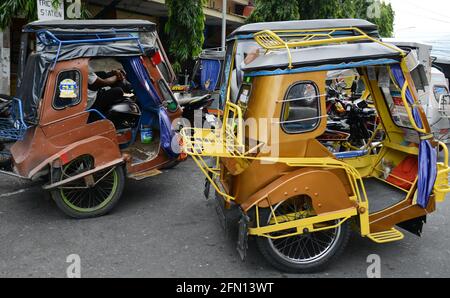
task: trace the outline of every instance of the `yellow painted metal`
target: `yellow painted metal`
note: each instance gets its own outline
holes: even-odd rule
[[[438,163],[437,172],[437,176],[436,181],[434,186],[434,190],[435,198],[436,202],[444,202],[446,194],[450,192],[450,187],[448,183],[448,176],[450,172],[450,168],[448,166],[448,162],[449,154],[448,149],[445,143],[439,142],[440,147],[444,153],[444,163]]]
[[[404,106],[411,124],[413,128],[417,131],[421,133],[427,133],[426,129],[424,128],[419,128],[414,118],[412,110],[410,105],[407,100],[406,95],[407,92],[409,88],[409,85],[407,81],[405,81],[404,86],[403,84],[401,95]]]
[[[293,34],[289,34],[291,40],[287,41],[284,40],[278,35],[283,33],[296,32],[294,31],[278,31],[264,30],[254,34],[254,38],[257,43],[267,51],[286,49],[289,60],[289,68],[293,68],[292,61],[291,48],[318,46],[341,43],[348,43],[364,41],[369,41],[374,42],[389,48],[398,52],[404,57],[405,55],[404,51],[392,45],[387,44],[379,40],[369,36],[363,31],[358,28],[334,28],[332,29],[325,29],[303,30]],[[333,34],[339,31],[352,31],[356,36],[340,37],[333,37]],[[299,40],[292,40],[293,37],[303,37]]]
[[[404,237],[403,233],[394,228],[391,229],[387,231],[384,231],[367,235],[368,238],[373,241],[379,244],[392,242],[402,240]]]
[[[265,226],[258,226],[255,228],[249,228],[249,235],[253,235],[263,237],[274,239],[279,239],[303,234],[306,232],[311,233],[335,228],[341,225],[346,221],[358,213],[355,207],[343,210],[333,212],[296,220],[292,220],[286,221],[285,215],[276,217],[275,223]],[[295,229],[295,232],[279,236],[274,236],[270,233],[285,231]],[[339,221],[335,224],[322,226],[318,227],[317,225],[328,221]]]
[[[219,173],[209,168],[207,163],[203,158],[209,156],[224,158],[239,158],[251,160],[258,160],[262,162],[277,163],[283,163],[292,167],[303,167],[335,169],[343,169],[347,174],[351,187],[359,207],[367,211],[360,214],[361,235],[367,235],[370,231],[369,225],[368,202],[367,197],[362,178],[357,170],[353,167],[342,161],[331,158],[294,158],[272,157],[264,157],[252,156],[247,153],[252,150],[243,153],[235,148],[241,148],[242,144],[235,145],[231,144],[224,146],[222,137],[216,135],[217,131],[212,132],[202,129],[190,128],[186,128],[181,131],[183,139],[184,151],[191,156],[218,193],[223,196],[226,201],[234,201],[235,198],[224,192],[218,180]],[[189,135],[193,130],[197,140],[193,140]],[[227,129],[220,131],[223,133],[230,133]],[[211,136],[210,138],[202,139],[206,135]],[[214,140],[219,143],[214,145]],[[224,121],[224,127],[228,125]],[[321,215],[316,217],[321,218]]]
[[[180,133],[183,139],[183,147],[184,151],[191,156],[215,189],[227,201],[233,201],[236,199],[223,191],[218,178],[220,174],[218,170],[211,169],[204,157],[229,158],[237,158],[249,160],[258,160],[262,162],[275,163],[283,163],[292,167],[304,167],[334,169],[341,169],[345,171],[348,177],[352,191],[360,208],[368,211],[368,201],[362,178],[358,171],[350,165],[342,161],[330,157],[326,158],[295,158],[273,157],[264,157],[253,155],[257,147],[246,151],[244,146],[241,141],[242,135],[242,113],[237,105],[227,102],[224,114],[223,128],[212,130],[196,128],[183,128]],[[369,234],[369,216],[368,212],[360,213],[360,219],[361,233],[363,236]]]

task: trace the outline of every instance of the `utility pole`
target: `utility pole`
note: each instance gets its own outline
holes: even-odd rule
[[[226,27],[227,9],[227,0],[222,0],[222,38],[221,50],[224,51],[225,51],[226,41]]]

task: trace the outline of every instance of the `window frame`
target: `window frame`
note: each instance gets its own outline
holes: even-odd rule
[[[290,85],[287,90],[284,96],[283,100],[283,104],[281,109],[280,122],[280,126],[283,132],[289,135],[302,134],[309,133],[315,131],[321,125],[322,121],[322,114],[321,97],[320,92],[318,85],[314,81],[308,80],[298,81]],[[286,129],[285,124],[283,119],[286,111],[286,106],[289,94],[294,87],[302,84],[309,84],[313,86],[315,90],[316,94],[316,98],[318,99],[318,112],[317,114],[318,120],[315,126],[309,130],[293,131],[289,131],[289,129]],[[300,120],[302,119],[297,119]]]
[[[83,100],[82,87],[83,79],[82,74],[80,70],[76,68],[72,68],[70,69],[66,69],[59,71],[56,77],[55,87],[54,90],[52,98],[52,108],[58,111],[65,110],[65,109],[79,105],[82,101]],[[57,107],[55,106],[55,102],[57,90],[59,87],[59,79],[61,74],[67,72],[72,72],[70,71],[74,71],[78,73],[80,81],[78,85],[79,90],[79,99],[74,103],[67,105],[63,107]]]
[[[436,90],[438,88],[442,88],[446,90],[446,94],[450,95],[450,92],[447,86],[438,84],[437,85],[433,85],[433,89],[432,91],[436,101],[439,103],[439,98],[435,95],[437,95]]]

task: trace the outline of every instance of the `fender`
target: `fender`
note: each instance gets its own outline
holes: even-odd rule
[[[279,178],[251,196],[246,202],[242,204],[242,209],[246,212],[256,205],[263,208],[275,205],[289,198],[302,195],[306,195],[310,197],[312,202],[313,208],[317,215],[321,214],[356,207],[357,203],[349,199],[349,196],[343,183],[336,174],[326,170],[306,168],[304,168],[289,173]]]
[[[62,166],[83,155],[89,155],[93,157],[95,167],[98,167],[108,163],[114,160],[121,159],[122,155],[116,142],[106,137],[100,136],[95,136],[76,142],[66,147],[57,153],[51,156],[45,160],[29,172],[28,178],[32,178],[37,173],[43,169],[46,165],[52,165],[56,162],[58,166]]]

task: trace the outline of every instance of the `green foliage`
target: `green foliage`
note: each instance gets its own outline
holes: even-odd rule
[[[32,21],[37,19],[37,0],[3,0],[0,6],[0,30],[6,28],[11,22],[12,18],[19,15],[23,15],[27,20]]]
[[[205,0],[166,0],[165,2],[168,7],[168,21],[165,26],[165,32],[168,36],[169,40],[169,53],[174,57],[173,66],[174,70],[179,73],[181,70],[181,66],[188,61],[195,58],[201,53],[204,41],[205,16],[203,11],[203,7],[207,1]]]
[[[257,0],[255,4],[255,9],[247,22],[276,21],[302,19],[322,19],[345,18],[357,18],[366,19],[378,25],[380,33],[383,37],[390,37],[393,35],[395,14],[390,3],[385,3],[384,1],[376,0],[369,1],[365,0],[291,0],[287,4],[285,0]]]
[[[390,3],[388,4],[382,2],[380,5],[379,17],[374,17],[366,16],[366,19],[378,25],[379,31],[382,37],[392,37],[394,32],[394,27],[395,13]]]
[[[23,17],[29,22],[33,21],[37,19],[37,0],[3,0],[0,4],[0,30],[4,29],[11,23],[11,19],[15,17]],[[81,12],[82,14],[82,18],[86,18],[90,17],[90,15],[86,8],[86,4],[82,3],[82,8]],[[53,7],[57,8],[62,0],[52,0]]]
[[[261,22],[267,22],[289,20],[296,20],[300,18],[299,9],[298,4],[296,0],[290,1],[268,0],[256,0],[255,7],[254,11],[247,20],[248,23]]]
[[[348,18],[353,16],[355,10],[354,7],[354,0],[298,0],[299,9],[302,19],[323,19],[344,18]]]

